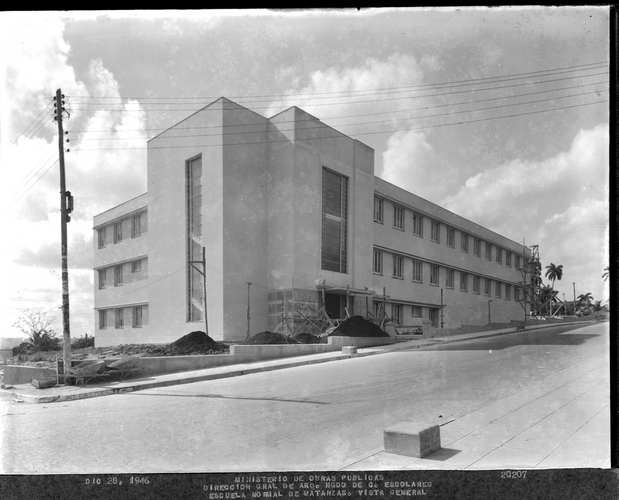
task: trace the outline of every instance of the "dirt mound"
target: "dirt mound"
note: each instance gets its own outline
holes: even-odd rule
[[[320,337],[317,336],[310,333],[302,333],[295,335],[294,338],[297,342],[304,344],[317,344],[321,342]]]
[[[225,347],[211,338],[211,337],[201,331],[193,331],[168,345],[166,350],[167,352],[180,355],[185,354],[205,354],[222,351]]]
[[[299,342],[292,337],[288,337],[282,334],[268,331],[264,331],[254,335],[248,340],[248,344],[298,344]]]
[[[352,316],[341,323],[328,335],[331,336],[368,337],[389,337],[389,334],[384,331],[377,325],[361,316]]]

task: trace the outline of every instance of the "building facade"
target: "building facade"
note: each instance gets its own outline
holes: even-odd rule
[[[266,118],[222,97],[148,141],[147,192],[94,217],[96,345],[170,342],[189,332],[206,328],[215,340],[236,341],[266,329],[294,329],[297,320],[324,308],[331,317],[343,317],[347,308],[349,314],[375,314],[384,310],[394,323],[406,326],[423,318],[430,328],[443,329],[522,319],[522,277],[519,266],[529,253],[522,245],[374,176],[374,150],[336,130],[295,106],[272,117]]]

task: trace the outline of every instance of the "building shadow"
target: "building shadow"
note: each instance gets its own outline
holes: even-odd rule
[[[441,448],[435,452],[422,458],[426,459],[424,460],[444,461],[449,459],[461,452],[461,450],[449,448]]]

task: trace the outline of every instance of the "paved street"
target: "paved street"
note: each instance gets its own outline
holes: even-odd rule
[[[2,473],[143,472],[321,469],[424,468],[496,468],[515,465],[531,467],[576,466],[608,466],[609,418],[608,322],[570,330],[561,327],[384,354],[243,376],[62,403],[39,405],[0,402]],[[447,423],[441,427],[444,450],[430,460],[409,459],[382,452],[383,428],[402,420],[423,420]]]

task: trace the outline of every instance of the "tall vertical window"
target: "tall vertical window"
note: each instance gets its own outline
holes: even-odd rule
[[[423,314],[422,308],[421,306],[417,306],[413,305],[412,307],[411,305],[411,314],[413,318],[422,318],[422,312]]]
[[[431,221],[431,240],[437,243],[440,243],[440,223],[437,221]]]
[[[139,237],[142,233],[146,232],[146,211],[142,211],[141,213],[135,214],[131,217],[131,237],[134,238]]]
[[[132,308],[132,328],[140,328],[148,323],[148,305],[139,305]]]
[[[103,329],[107,328],[107,320],[106,322],[107,316],[107,310],[103,309],[98,311],[99,319],[99,329]]]
[[[413,267],[413,273],[412,280],[418,282],[423,282],[423,267],[422,261],[416,260],[415,259],[412,261]]]
[[[491,280],[487,278],[485,280],[484,294],[490,296],[491,294]]]
[[[122,222],[115,222],[113,226],[113,239],[114,243],[118,243],[123,240]]]
[[[417,235],[415,236],[423,237],[423,216],[420,214],[413,212],[413,223],[412,228],[413,234]]]
[[[393,257],[393,277],[398,278],[402,278],[403,276],[403,256],[394,254]]]
[[[429,319],[433,327],[438,327],[439,319],[439,309],[437,308],[430,308],[429,311]]]
[[[507,300],[511,300],[511,285],[507,284],[505,284],[505,299]]]
[[[477,257],[481,257],[481,241],[479,238],[475,238],[474,241],[474,253]]]
[[[115,312],[115,327],[116,329],[120,329],[124,328],[124,315],[123,317],[124,312],[123,308],[118,308],[114,310]]]
[[[203,319],[205,314],[205,302],[203,280],[201,272],[205,271],[200,263],[202,259],[202,249],[203,245],[201,212],[202,208],[202,158],[199,156],[186,162],[186,218],[187,290],[187,321],[198,321]]]
[[[114,287],[121,286],[123,282],[123,267],[122,265],[118,265],[113,268],[114,270]]]
[[[454,288],[454,270],[450,269],[446,269],[446,285],[444,285],[448,288]]]
[[[473,276],[473,292],[477,294],[481,293],[480,292],[480,277],[478,276]]]
[[[343,176],[323,166],[322,175],[322,232],[321,269],[343,273],[347,273],[347,210],[348,178]]]
[[[492,244],[491,244],[488,242],[486,242],[485,247],[485,255],[487,260],[490,261],[492,260]]]
[[[512,263],[512,252],[508,250],[506,250],[506,265],[511,267]]]
[[[495,297],[497,298],[501,298],[501,295],[502,285],[498,280],[495,284]]]
[[[105,245],[105,234],[106,228],[104,225],[104,227],[97,229],[98,248],[100,249],[104,247]]]
[[[503,256],[503,250],[501,247],[497,247],[496,250],[496,261],[497,263],[502,264]]]
[[[468,253],[469,251],[469,237],[467,233],[461,232],[461,248],[464,252]]]
[[[382,224],[384,219],[383,215],[384,211],[384,199],[376,196],[374,198],[374,221]]]
[[[519,255],[515,255],[515,265],[516,269],[520,269],[521,267],[521,256]]]
[[[439,283],[439,265],[437,264],[431,264],[430,279],[430,284],[434,285],[438,285]]]
[[[514,300],[519,301],[520,301],[520,287],[516,287],[518,286],[514,287]]]
[[[454,228],[448,227],[447,228],[447,245],[450,247],[455,248],[455,232]]]
[[[400,304],[392,304],[392,318],[391,318],[394,323],[398,325],[402,323],[402,305]]]
[[[373,254],[373,272],[377,274],[381,274],[382,276],[383,270],[383,254],[382,250],[374,249]]]
[[[106,269],[101,269],[99,270],[98,271],[98,288],[103,290],[106,286]]]
[[[395,204],[393,206],[393,227],[397,229],[404,230],[405,226],[404,220],[405,214],[405,208],[399,205]]]
[[[460,272],[460,290],[464,292],[468,291],[468,274],[464,272]]]

